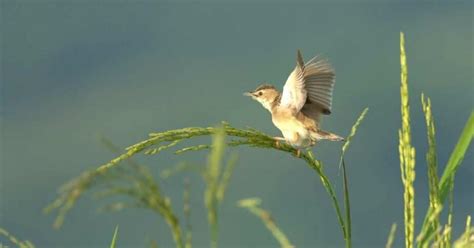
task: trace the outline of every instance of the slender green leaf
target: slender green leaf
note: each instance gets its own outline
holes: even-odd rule
[[[116,242],[118,231],[118,227],[119,229],[118,225],[117,225],[114,232],[112,240],[110,246],[110,248],[115,248],[116,246]]]
[[[345,153],[349,146],[352,139],[355,135],[359,126],[362,122],[368,111],[368,108],[365,108],[356,121],[352,127],[350,133],[346,139],[341,151],[339,166],[341,168],[342,165],[343,177],[344,198],[345,212],[345,227],[344,234],[346,242],[346,247],[349,248],[351,247],[351,220],[350,201],[349,194],[348,179],[344,157]]]
[[[265,210],[260,208],[261,200],[258,198],[249,198],[238,201],[238,204],[240,207],[245,208],[255,215],[260,218],[267,228],[278,242],[281,248],[295,248],[290,242],[287,237],[283,232],[276,224],[269,212]]]
[[[234,169],[237,163],[238,156],[234,153],[233,152],[227,164],[220,180],[219,183],[216,194],[217,199],[220,204],[223,201],[225,193]]]
[[[346,216],[346,221],[345,219],[346,227],[346,247],[349,248],[351,247],[351,220],[350,201],[349,197],[348,180],[346,170],[346,166],[343,158],[342,161],[343,178],[344,196],[344,200]]]
[[[395,237],[397,227],[396,223],[393,223],[391,227],[391,229],[388,237],[387,242],[385,247],[387,248],[391,248],[393,244]]]
[[[455,175],[473,138],[474,136],[474,112],[471,112],[471,115],[466,123],[464,128],[452,153],[445,167],[444,171],[440,180],[439,193],[439,202],[443,205],[446,200],[446,198],[453,188]],[[436,231],[430,224],[430,218],[433,214],[435,210],[430,207],[426,215],[423,223],[422,228],[420,233],[424,233],[426,237],[430,235]],[[423,247],[424,244],[426,244],[426,240],[422,240],[418,243],[418,247]]]
[[[449,159],[446,165],[440,181],[440,198],[443,203],[449,192],[450,186],[453,182],[452,178],[455,174],[460,165],[469,146],[474,136],[474,112],[472,112],[460,136],[456,146],[451,154]]]
[[[14,236],[4,229],[0,228],[0,237],[4,237],[11,243],[19,248],[35,248],[35,247],[31,242],[27,240],[23,241]],[[2,247],[2,243],[0,243],[0,247]],[[5,247],[7,247],[6,245]]]
[[[213,136],[212,141],[212,146],[211,151],[208,158],[208,163],[205,175],[206,186],[205,197],[205,204],[208,211],[208,221],[210,226],[211,240],[211,248],[217,248],[218,236],[218,196],[217,198],[219,184],[219,180],[221,172],[221,167],[222,159],[224,154],[225,146],[225,139],[226,135],[225,131],[223,127],[219,127]]]
[[[185,247],[186,248],[191,248],[192,246],[192,234],[191,215],[190,194],[190,188],[191,190],[190,184],[190,180],[186,177],[185,182],[183,196],[183,202],[184,204],[183,209],[186,226]]]

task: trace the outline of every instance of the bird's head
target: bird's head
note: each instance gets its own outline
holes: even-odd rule
[[[252,97],[255,100],[259,102],[263,105],[263,107],[270,111],[273,105],[278,98],[280,94],[276,89],[274,86],[267,84],[262,84],[253,91],[244,93],[244,95]]]

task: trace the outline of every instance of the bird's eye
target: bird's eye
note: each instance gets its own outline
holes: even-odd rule
[[[263,96],[261,95],[264,93],[260,92],[258,94],[259,96]]]

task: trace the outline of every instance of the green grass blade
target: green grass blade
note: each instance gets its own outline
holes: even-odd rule
[[[474,112],[472,112],[460,136],[456,146],[451,154],[444,171],[440,181],[440,197],[441,201],[444,201],[449,192],[450,186],[452,182],[451,177],[454,177],[455,174],[462,161],[467,150],[474,136]]]
[[[344,192],[344,201],[346,217],[345,221],[346,233],[346,247],[349,248],[351,247],[351,220],[350,201],[349,196],[348,181],[344,159],[342,159],[343,182]]]
[[[391,248],[393,244],[395,237],[397,227],[396,223],[393,223],[391,227],[391,228],[388,238],[387,237],[387,242],[385,248]]]
[[[210,228],[211,238],[211,248],[217,248],[218,236],[218,199],[217,197],[219,184],[219,180],[221,173],[221,167],[222,159],[224,154],[225,146],[225,138],[226,134],[224,128],[218,128],[213,136],[212,146],[211,151],[208,158],[208,164],[205,175],[206,186],[205,197],[205,204],[208,211],[208,220]]]
[[[190,194],[190,188],[191,190],[190,181],[187,177],[184,183],[183,201],[184,205],[183,207],[184,217],[186,224],[185,244],[184,245],[185,248],[191,248],[192,246],[192,234],[191,215]]]
[[[232,153],[230,158],[229,159],[219,182],[219,183],[216,194],[217,200],[219,204],[222,203],[226,191],[235,167],[237,163],[238,157],[236,153]]]
[[[351,218],[350,203],[348,183],[348,178],[344,158],[345,153],[349,146],[352,139],[355,135],[359,126],[362,122],[368,112],[368,108],[365,108],[356,121],[352,127],[350,134],[346,137],[345,142],[342,148],[341,153],[339,167],[343,166],[342,167],[343,175],[344,201],[345,209],[345,223],[344,228],[345,226],[344,234],[346,242],[346,247],[351,247]]]
[[[35,248],[35,247],[31,242],[27,240],[23,241],[17,238],[4,229],[0,228],[0,237],[4,237],[10,242],[14,245],[20,248]],[[4,244],[0,243],[0,247],[2,247],[2,245]],[[5,247],[7,247],[6,245]]]
[[[449,202],[448,216],[448,220],[446,226],[449,231],[446,236],[446,243],[449,245],[445,248],[449,248],[451,247],[452,233],[452,221],[453,215],[454,199],[454,195],[453,190],[454,186],[454,182],[453,181],[450,185]],[[454,181],[454,178],[451,179]]]
[[[269,212],[259,207],[261,200],[258,198],[249,198],[245,199],[239,201],[238,204],[240,207],[245,208],[255,215],[260,218],[267,228],[278,242],[281,248],[295,248],[290,242],[287,237],[283,232],[276,224]]]
[[[116,242],[118,231],[118,227],[119,229],[118,225],[117,225],[114,232],[112,240],[110,246],[110,248],[115,248],[116,246]]]
[[[440,180],[439,193],[439,200],[440,204],[444,204],[448,195],[453,190],[454,179],[455,175],[474,136],[474,112],[472,112],[468,120],[450,157],[445,167],[444,171]],[[436,231],[430,224],[430,218],[433,214],[435,210],[430,207],[426,215],[423,223],[422,228],[420,233],[424,233],[425,237],[431,234]],[[418,247],[422,247],[426,242],[425,240],[421,240],[418,245]]]

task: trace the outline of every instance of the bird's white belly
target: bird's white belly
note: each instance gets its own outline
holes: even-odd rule
[[[273,121],[276,127],[279,128],[283,135],[283,136],[288,143],[295,147],[305,147],[310,145],[311,141],[310,137],[310,133],[300,122],[295,119],[288,119],[284,121],[275,120]]]

